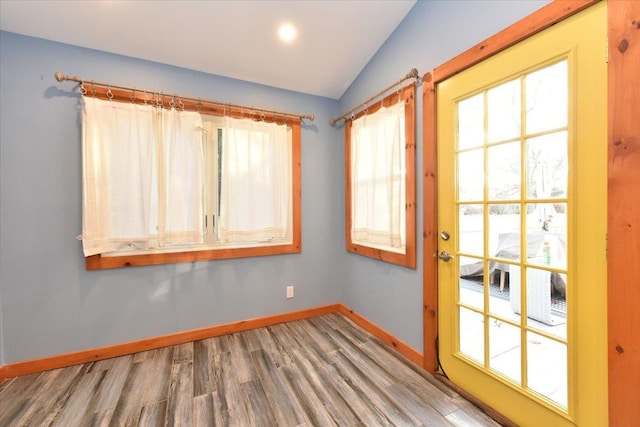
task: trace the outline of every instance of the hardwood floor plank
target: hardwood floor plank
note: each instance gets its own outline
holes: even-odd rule
[[[420,377],[405,363],[390,353],[382,349],[376,342],[369,341],[359,345],[362,351],[367,354],[368,358],[378,365],[380,368],[385,370],[388,374],[392,374],[396,379],[396,381],[408,382]]]
[[[243,383],[239,385],[244,396],[248,412],[248,419],[249,425],[259,427],[268,427],[277,425],[276,421],[269,403],[269,400],[259,379]]]
[[[450,424],[457,427],[482,426],[486,426],[487,424],[480,423],[470,416],[462,409],[458,409],[450,413],[446,418]],[[498,426],[500,425],[496,424]]]
[[[79,372],[68,371],[69,379],[68,383],[58,383],[56,389],[49,397],[46,404],[39,403],[35,403],[36,406],[41,406],[42,410],[35,411],[32,417],[29,421],[29,425],[49,426],[61,412],[63,408],[67,403],[70,397],[86,372],[86,369],[90,366],[84,365]]]
[[[420,426],[421,422],[405,409],[400,402],[387,392],[385,387],[375,383],[370,376],[370,371],[364,371],[348,358],[344,352],[341,350],[334,354],[334,365],[344,378],[348,378],[352,386],[357,392],[363,396],[375,407],[377,412],[383,415],[392,425],[413,426]]]
[[[17,418],[19,414],[25,411],[31,403],[32,397],[38,387],[35,382],[45,373],[36,373],[16,378],[9,382],[0,394],[0,400],[2,403],[2,411],[0,411],[0,425],[4,425]]]
[[[393,384],[386,390],[393,396],[403,403],[403,405],[406,409],[426,426],[439,427],[450,427],[451,425],[447,418],[430,405],[430,400],[425,396],[419,396],[413,393],[403,386],[399,384]]]
[[[54,408],[64,405],[72,389],[86,369],[85,365],[78,365],[46,372],[42,377],[43,381],[42,388],[38,389],[38,393],[32,401],[30,406],[21,414],[19,418],[13,421],[17,426],[26,425],[42,425],[47,417],[51,415]]]
[[[424,381],[417,380],[415,381],[410,381],[403,384],[409,392],[422,397],[425,401],[428,404],[444,416],[458,409],[458,405],[456,405],[452,399],[443,394],[431,383]]]
[[[123,388],[129,374],[133,357],[132,355],[125,356],[114,358],[111,366],[108,370],[98,390],[97,400],[94,408],[94,412],[102,412],[110,409],[114,409],[119,399]]]
[[[278,345],[278,343],[274,338],[274,334],[267,328],[256,329],[256,336],[260,343],[260,349],[268,354],[269,358],[275,366],[277,368],[292,363],[290,358],[285,349]]]
[[[166,417],[166,425],[170,427],[177,426],[191,426],[193,418],[193,362],[187,362],[173,365],[171,372],[171,381],[168,395]]]
[[[373,337],[370,333],[366,331],[345,316],[339,313],[332,313],[326,316],[315,318],[313,319],[319,322],[324,322],[326,325],[334,330],[340,331],[345,335],[349,336],[352,341],[359,343],[365,343]]]
[[[242,339],[245,343],[247,348],[250,353],[258,350],[262,349],[262,345],[258,337],[258,330],[249,330],[238,333]]]
[[[90,372],[101,370],[106,370],[104,371],[111,369],[115,363],[120,357],[112,357],[114,358],[105,359],[94,362],[90,369],[87,371]]]
[[[300,373],[307,381],[334,421],[340,426],[351,426],[359,424],[359,420],[357,416],[350,407],[348,403],[343,399],[334,386],[332,381],[327,381],[326,377],[328,372],[318,359],[310,352],[305,354],[305,349],[299,348],[291,352]]]
[[[339,331],[335,331],[332,337],[341,348],[340,351],[347,355],[356,365],[369,368],[366,373],[369,375],[370,379],[382,387],[388,386],[396,381],[396,377],[392,374],[384,369],[384,365],[378,365],[375,360],[370,357],[360,346],[350,340]],[[362,346],[363,342],[357,342]]]
[[[193,362],[193,354],[194,342],[188,342],[174,346],[174,352],[173,363],[174,365],[182,363]]]
[[[277,327],[281,325],[276,325],[276,327],[273,326],[267,327],[266,329],[269,339],[269,345],[266,345],[262,348],[270,353],[271,358],[275,363],[277,367],[280,367],[292,364],[291,356],[288,351],[289,347],[287,344],[293,340],[292,337],[288,337],[288,329],[286,328]]]
[[[240,389],[240,385],[236,380],[230,353],[226,352],[214,354],[214,369],[216,381],[216,385],[214,395],[214,418],[220,421],[220,425],[239,426],[246,426],[250,424],[246,402]]]
[[[233,389],[226,390],[225,383],[225,371],[224,364],[230,363],[231,357],[230,353],[226,352],[224,353],[216,353],[213,355],[212,376],[212,380],[214,383],[212,396],[213,402],[214,419],[216,420],[216,425],[234,425],[233,420],[230,418],[234,411],[230,411],[227,402],[228,395],[232,406],[239,400],[236,396],[233,396]],[[229,387],[233,387],[232,383]]]
[[[233,356],[231,360],[235,374],[237,378],[237,382],[240,384],[257,379],[257,374],[251,358],[250,353],[241,335],[236,333],[227,336],[227,347]]]
[[[313,368],[303,372],[316,372],[321,381],[321,386],[332,399],[327,399],[333,406],[332,414],[335,420],[342,420],[339,425],[352,426],[387,425],[387,420],[377,412],[376,408],[370,405],[368,401],[363,399],[340,374],[332,364],[334,362],[332,356],[338,350],[334,343],[325,334],[316,330],[311,323],[305,325],[305,321],[288,324],[293,333],[302,344],[296,349],[303,357],[295,362],[307,361],[306,366]],[[326,352],[321,350],[320,346],[308,345],[304,337],[305,332],[313,332],[317,333],[311,336],[318,337],[320,333],[320,339],[324,341]],[[341,402],[347,404],[348,410],[345,409]],[[294,359],[297,353],[294,351]]]
[[[249,353],[250,351],[248,348],[244,338],[245,334],[243,332],[230,334],[220,337],[226,341],[227,350],[233,354],[241,352],[245,352]]]
[[[338,426],[321,401],[300,371],[293,365],[288,365],[280,368],[296,396],[312,426]]]
[[[148,350],[150,351],[145,351],[136,353],[134,356],[132,363],[138,363],[154,357],[156,350]]]
[[[475,406],[460,396],[453,399],[454,403],[458,405],[459,409],[447,415],[447,419],[453,424],[457,426],[487,426],[498,427],[501,425],[495,421]]]
[[[360,391],[352,382],[348,377],[343,375],[335,366],[331,365],[326,368],[331,377],[333,385],[342,398],[349,404],[351,410],[355,413],[362,424],[366,426],[381,426],[390,425],[390,422],[366,396],[362,395]]]
[[[314,319],[306,319],[293,326],[294,328],[299,327],[303,336],[307,335],[306,343],[312,345],[317,345],[320,349],[322,351],[326,353],[330,353],[340,348],[335,342],[336,341],[330,339],[330,334],[324,330],[318,329],[312,321]]]
[[[90,422],[87,425],[91,427],[108,427],[110,423],[111,419],[113,415],[114,409],[111,409],[103,411],[97,413],[93,413],[90,418]]]
[[[146,383],[151,366],[148,359],[143,362],[132,364],[121,392],[112,417],[110,421],[110,426],[132,426],[137,424],[140,416]]]
[[[220,353],[229,352],[229,345],[228,340],[226,336],[218,336],[210,339],[210,345],[213,353]]]
[[[167,400],[158,401],[142,408],[139,421],[138,426],[143,427],[163,427],[165,424],[166,418]]]
[[[88,410],[96,400],[96,392],[105,376],[106,371],[95,371],[83,376],[80,380],[67,401],[59,415],[53,421],[51,426],[56,426],[66,427],[74,425],[81,425],[87,423],[84,420]]]
[[[7,378],[3,380],[0,383],[0,396],[2,392],[2,391],[12,383],[16,378]]]
[[[394,349],[375,337],[372,337],[371,342],[375,343],[382,351],[388,353],[391,357],[396,359],[402,363],[415,373],[419,377],[431,384],[441,392],[451,398],[459,397],[458,393],[451,389],[445,384],[438,380],[432,375]]]
[[[298,350],[302,348],[308,348],[314,341],[308,334],[302,330],[300,322],[291,323],[283,324],[282,327],[286,328],[289,346],[290,344],[293,349]]]
[[[155,403],[163,401],[167,399],[171,375],[171,370],[174,350],[173,346],[157,349],[152,360],[150,362],[150,371],[148,375],[148,380],[144,392],[144,397],[142,401],[143,406],[150,406]]]
[[[0,391],[0,398],[24,392],[44,373],[41,372],[31,374],[14,378],[10,378],[3,381],[1,390]]]
[[[269,327],[268,330],[279,348],[294,349],[300,346],[300,344],[291,330],[286,324],[280,324]]]
[[[19,399],[15,399],[10,406],[3,406],[2,410],[0,414],[0,426],[11,426],[18,425],[16,420],[20,419],[21,415],[27,411],[32,405],[34,398],[24,397],[20,397]]]
[[[320,360],[324,360],[330,351],[335,351],[335,348],[327,349],[322,347],[322,343],[320,340],[316,340],[305,330],[300,322],[296,322],[295,324],[288,324],[286,325],[291,337],[297,342],[296,349],[306,349],[317,358]]]
[[[221,396],[216,390],[211,394],[212,398],[212,403],[213,417],[214,421],[213,425],[218,426],[232,426],[233,424],[228,422],[229,418],[228,410],[226,407],[226,402],[224,399],[224,395]]]
[[[193,398],[193,426],[216,426],[213,407],[213,397],[212,393],[199,395]]]
[[[213,359],[212,339],[194,341],[194,356],[193,360],[194,380],[194,387],[193,394],[195,397],[203,395],[210,394],[213,390],[213,379],[212,381],[213,369],[212,365]]]
[[[372,342],[362,343],[362,347],[370,359],[374,361],[380,369],[386,371],[387,374],[395,376],[397,382],[403,384],[411,393],[423,397],[423,400],[433,407],[442,415],[446,415],[457,409],[457,405],[451,402],[451,399],[459,395],[449,389],[450,393],[445,393],[429,381],[424,380],[424,378],[413,370],[411,366],[381,348],[377,343]]]
[[[299,323],[286,325],[289,326],[293,336],[301,343],[299,347],[308,350],[319,360],[328,366],[332,364],[333,360],[331,357],[339,348],[334,340],[329,337],[326,333],[317,330],[311,323],[305,324],[306,320]]]
[[[285,426],[297,426],[303,423],[308,423],[309,420],[305,417],[304,412],[288,384],[264,350],[258,350],[250,353],[253,360],[265,391],[268,396],[277,424]]]

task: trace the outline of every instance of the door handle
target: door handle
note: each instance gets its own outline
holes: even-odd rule
[[[441,251],[439,255],[438,254],[438,258],[446,262],[452,261],[451,260],[455,257],[446,251]]]

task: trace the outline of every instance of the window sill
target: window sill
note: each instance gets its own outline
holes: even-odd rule
[[[416,256],[415,247],[411,247],[407,246],[405,253],[394,252],[382,249],[360,245],[351,243],[352,244],[347,244],[346,250],[352,253],[380,260],[386,262],[402,266],[409,268],[416,269]]]
[[[257,246],[257,247],[228,248],[220,249],[209,249],[193,251],[176,252],[172,252],[119,256],[107,256],[97,255],[86,257],[86,270],[97,270],[128,267],[177,263],[213,260],[241,258],[287,254],[301,253],[301,242],[294,242],[290,244]]]

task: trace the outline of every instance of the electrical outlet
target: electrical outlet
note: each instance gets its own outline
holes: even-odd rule
[[[294,296],[294,286],[287,286],[286,293],[286,297],[289,298],[293,298]]]

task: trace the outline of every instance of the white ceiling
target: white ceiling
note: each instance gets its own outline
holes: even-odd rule
[[[268,0],[255,1],[153,0],[142,1],[120,0],[60,0],[54,1],[0,0],[0,29],[12,32],[139,58],[291,90],[338,99],[409,11],[417,0],[310,0],[290,1]],[[291,44],[280,43],[276,34],[278,25],[288,21],[298,28],[298,38]]]

